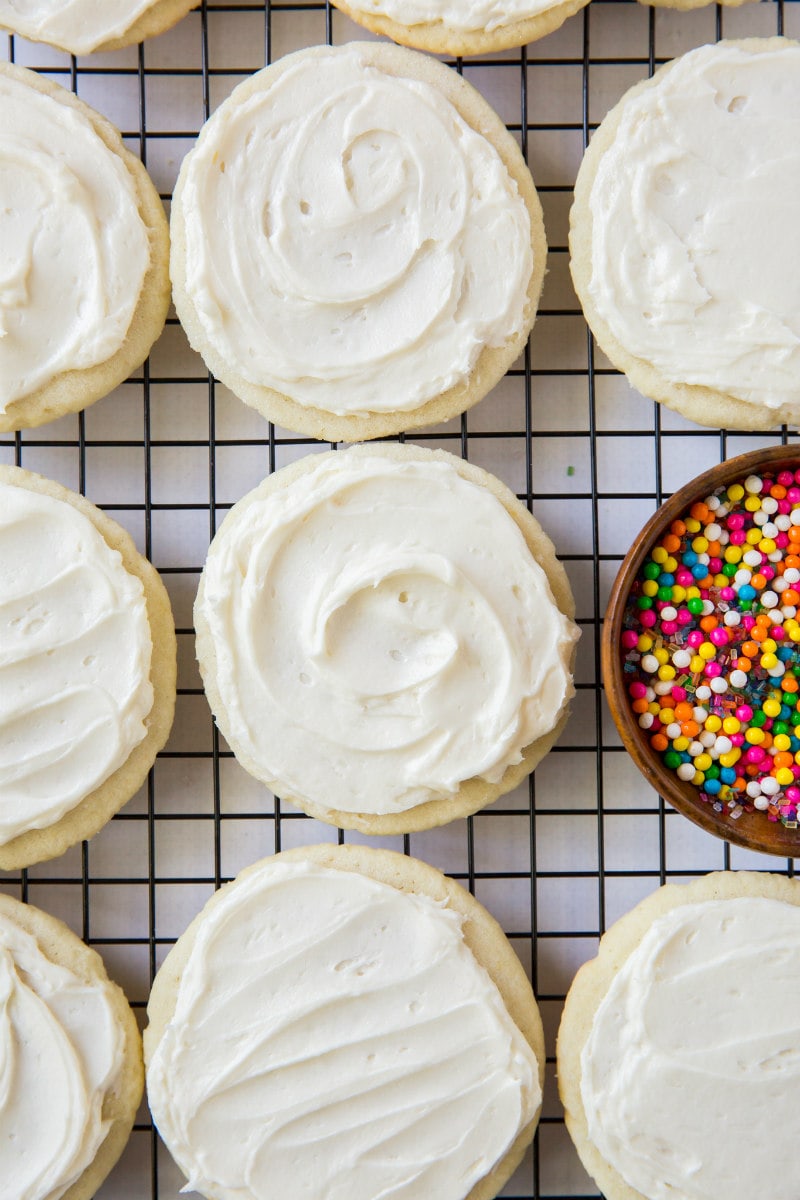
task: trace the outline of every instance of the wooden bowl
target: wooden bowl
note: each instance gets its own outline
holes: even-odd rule
[[[678,811],[708,832],[751,850],[787,857],[800,857],[800,827],[791,830],[778,821],[772,823],[762,811],[742,812],[738,819],[732,819],[727,809],[717,813],[711,803],[702,800],[696,786],[680,780],[651,747],[630,706],[628,690],[623,673],[623,656],[620,643],[626,602],[636,577],[650,550],[673,522],[697,502],[722,486],[768,470],[776,473],[784,469],[800,469],[800,444],[778,445],[738,456],[709,469],[678,490],[657,510],[638,535],[623,562],[612,589],[603,627],[601,660],[605,691],[611,712],[625,746],[649,784]]]

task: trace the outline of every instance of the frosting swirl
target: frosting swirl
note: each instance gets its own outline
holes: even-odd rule
[[[50,961],[32,936],[5,916],[0,914],[0,1200],[58,1200],[92,1162],[111,1125],[102,1115],[104,1098],[121,1071],[124,1047],[107,982],[85,983],[69,970]]]
[[[536,1113],[541,1101],[536,1057],[508,1014],[497,988],[463,942],[460,916],[424,895],[406,893],[358,874],[308,864],[274,862],[234,883],[206,910],[181,975],[174,1013],[150,1061],[147,1074],[149,1102],[159,1129],[193,1189],[227,1200],[318,1199],[372,1200],[379,1195],[404,1200],[462,1200],[502,1157]]]
[[[524,327],[528,286],[533,268],[530,216],[514,182],[492,144],[469,126],[445,96],[429,84],[388,74],[365,61],[365,49],[356,44],[303,56],[260,86],[247,84],[214,114],[182,169],[178,198],[186,234],[186,288],[206,337],[225,363],[250,383],[270,387],[304,405],[342,415],[413,410],[468,377],[484,346],[501,346]]]
[[[455,794],[463,781],[476,777],[498,783],[508,766],[521,761],[523,748],[552,729],[573,690],[568,665],[577,630],[555,605],[545,573],[533,557],[515,521],[489,489],[461,476],[451,463],[433,457],[400,459],[351,451],[318,457],[311,468],[282,487],[254,493],[235,506],[209,550],[197,612],[208,624],[216,658],[216,682],[223,703],[225,736],[255,774],[292,795],[337,810],[360,813],[398,813],[435,798]]]
[[[160,0],[0,0],[0,24],[27,38],[46,42],[68,50],[77,55],[88,54],[109,42],[123,36],[138,19],[157,4]]]
[[[28,830],[51,825],[108,778],[146,735],[145,722],[154,701],[149,675],[152,646],[142,583],[124,569],[119,552],[111,549],[89,519],[67,502],[22,487],[0,483],[0,841],[5,842]]]
[[[656,920],[618,972],[599,1007],[581,1057],[581,1094],[591,1141],[624,1180],[649,1200],[717,1200],[721,1195],[733,1200],[789,1200],[797,1194],[795,1144],[800,1125],[793,1100],[800,1086],[800,1026],[795,999],[800,972],[800,908],[767,898],[738,898],[678,906]],[[781,1137],[773,1137],[773,1116],[781,1112]]]
[[[0,412],[68,370],[89,368],[110,359],[122,346],[136,308],[149,262],[148,232],[139,213],[135,184],[122,159],[105,145],[84,112],[29,85],[18,70],[11,74],[0,72]]]
[[[403,25],[426,24],[439,22],[451,29],[466,32],[490,32],[531,18],[562,4],[565,0],[347,0],[350,7],[365,14],[385,16]]]
[[[669,382],[702,385],[770,409],[792,404],[800,412],[800,278],[794,266],[800,258],[800,223],[796,218],[796,199],[800,191],[800,44],[767,41],[759,51],[737,44],[706,45],[679,58],[637,94],[624,100],[611,144],[601,153],[589,197],[592,225],[590,297],[599,315],[626,352],[654,366]]]

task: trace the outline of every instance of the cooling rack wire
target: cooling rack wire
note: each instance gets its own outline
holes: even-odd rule
[[[25,433],[0,437],[0,462],[16,463],[84,492],[125,526],[162,574],[173,601],[179,644],[179,692],[175,728],[144,788],[93,841],[26,872],[0,875],[0,888],[57,914],[101,953],[142,1019],[151,979],[170,946],[215,888],[257,857],[304,843],[365,840],[419,856],[465,883],[500,921],[533,979],[548,1037],[548,1079],[542,1120],[535,1145],[501,1196],[532,1200],[597,1196],[568,1141],[555,1088],[553,1051],[563,997],[578,966],[594,953],[601,930],[659,885],[724,867],[793,870],[786,864],[727,845],[694,827],[650,791],[621,747],[603,700],[599,668],[599,635],[608,589],[630,541],[659,502],[674,489],[718,460],[789,437],[703,430],[635,395],[592,343],[569,280],[566,241],[572,185],[589,133],[624,91],[667,59],[718,37],[800,35],[800,2],[769,0],[735,9],[710,7],[689,13],[649,9],[629,0],[595,0],[558,32],[524,49],[452,63],[489,100],[521,143],[543,201],[550,250],[549,273],[530,348],[492,394],[466,416],[409,440],[448,449],[497,474],[527,503],[553,538],[573,584],[582,632],[572,717],[560,743],[528,782],[476,817],[422,834],[380,840],[339,833],[284,806],[240,769],[214,728],[194,660],[191,606],[208,543],[226,510],[269,471],[328,447],[267,424],[211,378],[190,348],[173,313],[147,364],[113,394],[83,413]],[[326,3],[216,2],[199,7],[172,31],[137,48],[79,59],[0,34],[0,56],[44,72],[108,116],[147,165],[167,207],[178,168],[203,122],[243,77],[297,48],[369,37]],[[156,1136],[143,1106],[125,1156],[97,1195],[102,1200],[176,1200],[183,1180]]]

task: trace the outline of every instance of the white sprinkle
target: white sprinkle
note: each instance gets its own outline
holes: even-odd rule
[[[733,744],[729,737],[723,735],[716,737],[715,748],[718,754],[725,754],[730,752],[733,748]]]
[[[752,475],[747,477],[744,483],[744,487],[746,491],[752,494],[757,494],[761,492],[763,485],[762,479],[756,475]]]
[[[764,512],[770,514],[777,512],[778,506],[778,501],[772,496],[765,496],[761,502],[761,507]]]
[[[728,684],[724,676],[719,676],[712,679],[710,684],[712,691],[718,694],[721,694],[727,691]]]
[[[725,625],[730,627],[734,627],[739,625],[741,621],[741,613],[737,610],[730,610],[725,613],[723,620]]]
[[[753,800],[754,808],[760,811],[766,811],[769,805],[767,797],[762,795],[762,796],[757,797]]]
[[[776,606],[778,599],[777,594],[771,590],[765,590],[760,597],[760,602],[764,608],[770,609]]]
[[[743,670],[736,669],[730,673],[729,680],[732,687],[741,689],[745,687],[747,683],[747,675]]]
[[[681,669],[688,667],[691,661],[691,653],[684,649],[678,649],[673,653],[672,660],[673,663],[676,668]]]
[[[673,740],[681,736],[681,725],[677,722],[672,722],[665,728],[666,735],[669,739]]]
[[[761,786],[759,782],[755,780],[751,780],[746,786],[746,792],[751,798],[755,798],[761,795]]]
[[[711,698],[711,689],[706,685],[702,685],[696,689],[695,694],[697,699],[704,702]]]
[[[656,673],[660,665],[655,655],[648,654],[643,656],[640,663],[642,670],[649,674]]]
[[[660,612],[661,620],[672,621],[676,619],[677,615],[677,611],[673,606],[667,605]]]
[[[703,724],[709,715],[707,709],[700,706],[693,707],[693,719],[699,724]]]
[[[780,789],[780,785],[774,777],[770,776],[767,776],[761,779],[761,787],[764,794],[769,796],[777,794]]]

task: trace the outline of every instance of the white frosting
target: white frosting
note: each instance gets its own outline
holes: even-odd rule
[[[86,984],[68,969],[50,962],[34,938],[6,917],[0,915],[0,1200],[58,1200],[93,1160],[111,1125],[102,1115],[104,1097],[117,1080],[122,1064],[124,1044],[107,983]]]
[[[0,74],[0,412],[66,371],[89,368],[112,357],[123,343],[135,311],[149,262],[148,233],[139,213],[135,184],[120,156],[108,149],[83,112],[42,93],[16,77]]]
[[[27,38],[46,42],[68,50],[77,55],[87,54],[108,42],[122,37],[139,18],[157,4],[160,0],[0,0],[0,24]]]
[[[441,22],[450,29],[470,33],[489,33],[517,22],[523,21],[559,6],[565,0],[347,0],[351,8],[371,16],[384,16],[406,26]]]
[[[655,921],[621,968],[598,1009],[581,1060],[581,1093],[592,1143],[624,1180],[649,1200],[795,1200],[797,1193],[796,1145],[800,1134],[800,1117],[796,1103],[800,1081],[800,1024],[796,992],[800,975],[800,908],[772,899],[742,898],[678,906]]]
[[[244,379],[285,393],[301,404],[340,414],[412,410],[468,377],[484,346],[500,346],[523,327],[527,289],[533,268],[530,218],[516,186],[491,143],[471,129],[439,90],[415,80],[394,77],[364,62],[364,50],[356,43],[298,60],[267,88],[238,101],[233,96],[211,117],[183,168],[180,203],[186,226],[186,286],[210,344]]]
[[[374,1200],[378,1196],[401,1200],[460,1200],[502,1158],[541,1103],[536,1057],[508,1014],[498,990],[464,944],[460,916],[423,895],[407,894],[357,874],[300,863],[274,862],[236,883],[205,913],[179,984],[175,1012],[148,1066],[148,1099],[160,1133],[189,1180],[188,1189],[229,1200]]]
[[[516,523],[491,491],[461,477],[448,462],[405,460],[341,452],[321,459],[311,471],[266,496],[236,506],[209,550],[201,609],[214,643],[218,687],[226,714],[225,735],[266,782],[280,782],[290,795],[334,809],[364,813],[399,812],[457,789],[473,776],[497,783],[529,744],[552,729],[573,690],[568,664],[577,630],[555,605],[545,574],[531,554]]]
[[[154,700],[149,677],[152,644],[142,583],[124,569],[119,552],[111,549],[89,520],[67,502],[20,487],[0,483],[0,845],[28,830],[51,825],[109,777],[146,735],[145,721]]]
[[[761,54],[725,42],[691,51],[625,105],[612,145],[603,153],[591,188],[592,246],[590,294],[598,312],[627,352],[652,364],[670,382],[703,385],[771,409],[789,403],[800,409],[800,222],[797,218],[797,198],[800,193],[800,46],[788,44]]]

